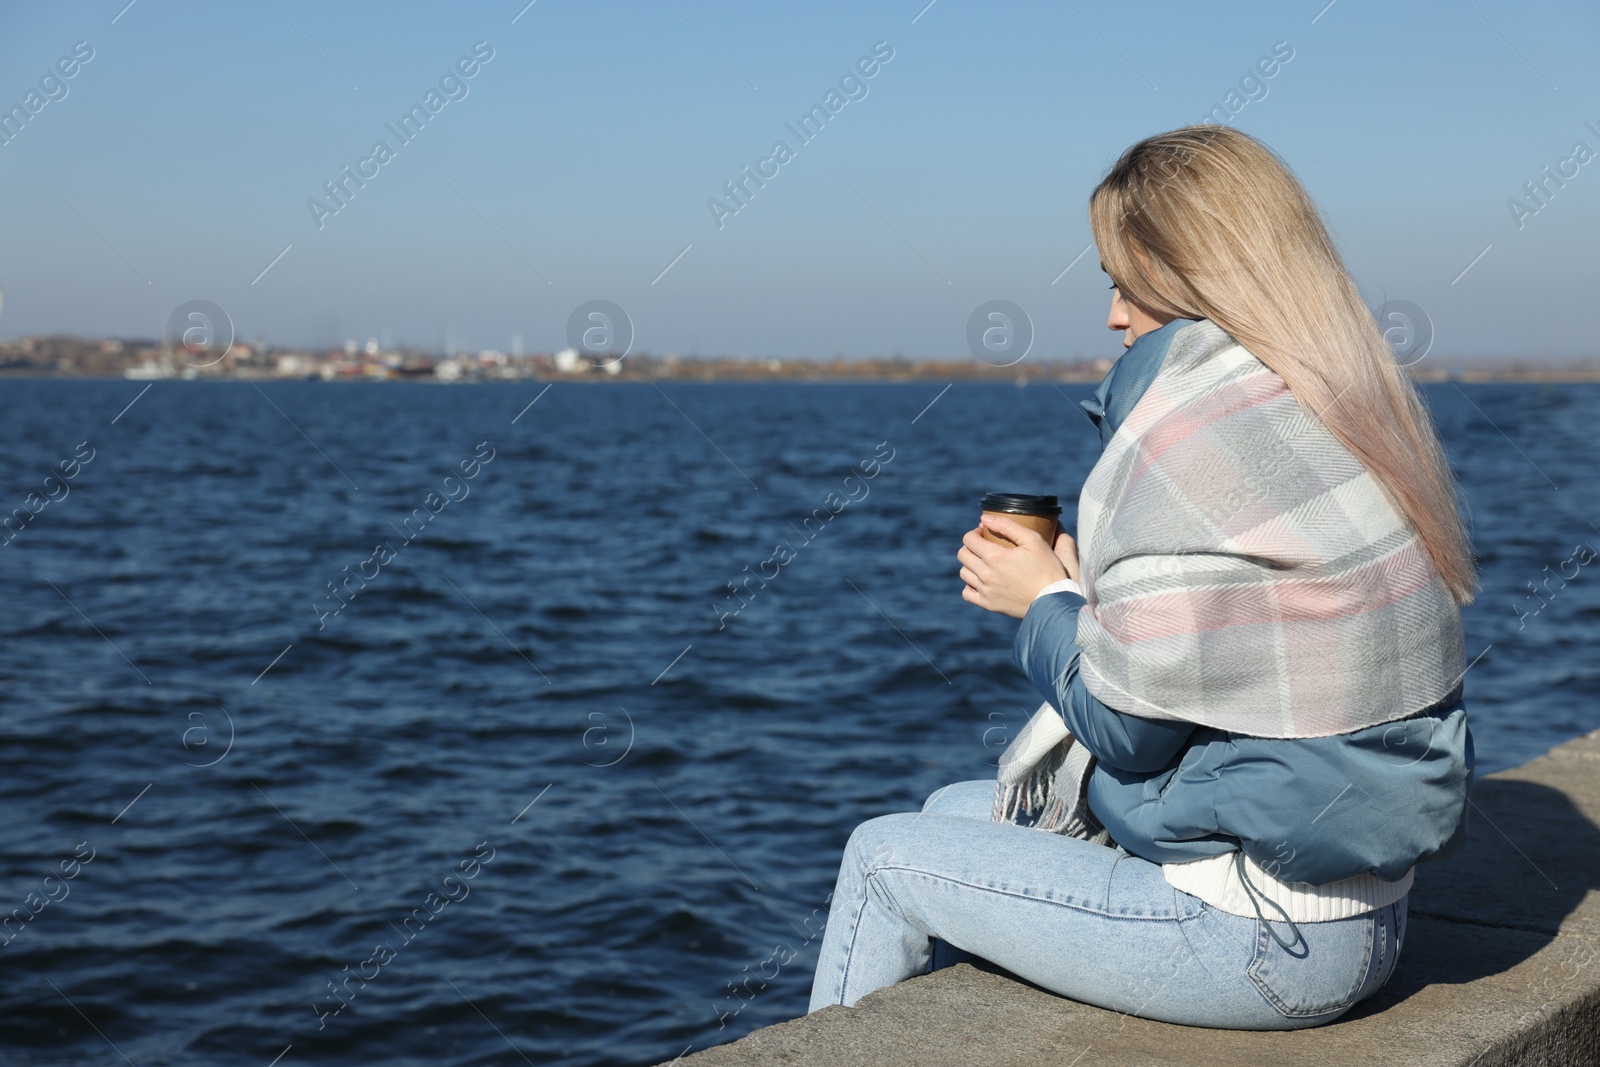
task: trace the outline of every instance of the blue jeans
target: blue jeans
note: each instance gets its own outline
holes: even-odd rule
[[[1302,1028],[1329,1022],[1385,985],[1395,966],[1406,928],[1406,899],[1358,918],[1297,924],[1302,938],[1290,952],[1279,945],[1262,921],[1221,911],[1167,884],[1159,866],[1123,851],[1024,827],[988,821],[996,783],[991,780],[955,783],[932,795],[920,812],[875,817],[855,829],[846,848],[821,946],[810,1009],[853,1004],[866,994],[972,954],[1057,994],[1117,1012],[1186,1025],[1257,1030]]]

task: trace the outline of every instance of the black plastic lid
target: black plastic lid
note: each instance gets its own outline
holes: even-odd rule
[[[1060,516],[1062,509],[1055,495],[1038,495],[1007,493],[989,493],[982,500],[982,510],[986,511],[1037,516]]]

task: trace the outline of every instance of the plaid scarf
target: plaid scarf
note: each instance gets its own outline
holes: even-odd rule
[[[1464,672],[1464,641],[1459,609],[1414,529],[1365,467],[1291,394],[1283,380],[1208,319],[1175,334],[1159,372],[1107,445],[1079,496],[1078,539],[1085,604],[1078,616],[1079,667],[1085,688],[1108,706],[1146,718],[1184,721],[1254,737],[1301,738],[1340,734],[1405,717],[1444,698]],[[1019,751],[997,794],[996,814],[1041,811],[1028,798],[1048,799],[1044,810],[1080,804],[1087,771],[1062,779],[1066,753],[1051,750],[1030,762]],[[1033,720],[1060,718],[1046,703]],[[1073,817],[1050,819],[1060,831]]]

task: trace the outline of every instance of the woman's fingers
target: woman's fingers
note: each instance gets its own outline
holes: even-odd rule
[[[957,558],[961,565],[959,576],[965,584],[962,591],[962,597],[965,601],[983,606],[983,602],[978,587],[980,580],[977,569],[981,568],[986,569],[983,558],[979,553],[981,549],[993,547],[992,543],[983,539],[978,529],[967,533],[963,538],[963,547],[957,551]]]
[[[962,539],[965,550],[969,551],[980,560],[987,558],[988,554],[1000,548],[982,536],[981,529],[975,529],[966,533]]]
[[[980,518],[980,523],[1019,547],[1031,541],[1036,541],[1043,544],[1043,538],[1035,531],[1003,515],[995,513],[983,513]]]
[[[1075,581],[1079,580],[1079,572],[1080,568],[1076,542],[1070,535],[1063,532],[1058,534],[1053,550],[1055,554],[1067,571],[1069,577]]]

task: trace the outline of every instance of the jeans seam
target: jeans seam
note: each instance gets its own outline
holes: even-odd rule
[[[1394,908],[1392,904],[1380,912],[1380,924],[1383,934],[1376,970],[1373,974],[1381,975],[1391,953],[1393,944],[1393,936],[1396,929]]]
[[[909,866],[894,864],[884,864],[874,867],[869,874],[869,878],[881,871],[891,870],[904,872],[966,888],[997,894],[1016,899],[1063,907],[1114,920],[1135,921],[1182,922],[1185,917],[1178,914],[1141,916],[1116,914],[1071,902],[1054,900],[1015,892],[987,885],[983,885]]]
[[[1400,930],[1402,921],[1401,911],[1403,899],[1390,905],[1384,912],[1388,918],[1388,934],[1385,958],[1379,969],[1382,978],[1368,995],[1374,994],[1383,988],[1389,982],[1398,966],[1401,944]]]
[[[869,886],[863,886],[867,891],[863,892],[861,902],[851,920],[849,928],[849,938],[840,972],[838,987],[839,998],[838,1003],[843,1003],[848,987],[848,980],[851,960],[855,957],[856,943],[861,925],[861,918],[871,899]],[[869,883],[875,872],[870,870],[863,881]]]

